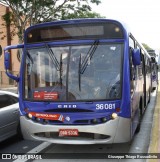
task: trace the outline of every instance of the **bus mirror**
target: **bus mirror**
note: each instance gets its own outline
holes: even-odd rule
[[[5,68],[6,70],[10,69],[10,53],[9,52],[5,52],[4,57],[5,64]]]
[[[141,64],[141,60],[140,49],[133,49],[132,56],[133,64],[136,66]]]
[[[11,78],[12,79],[13,79],[18,82],[19,81],[19,77],[13,75],[9,72],[10,66],[10,54],[7,50],[4,54],[4,59],[6,72],[7,76]]]

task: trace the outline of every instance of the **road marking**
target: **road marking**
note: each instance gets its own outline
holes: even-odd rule
[[[25,154],[24,155],[30,154],[34,155],[39,153],[43,150],[51,145],[52,143],[47,142],[43,142],[43,143],[39,145]],[[21,159],[17,159],[12,162],[25,162],[29,160],[30,159],[24,159],[26,160]]]

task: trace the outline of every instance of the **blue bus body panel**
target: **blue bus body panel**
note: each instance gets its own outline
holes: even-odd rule
[[[124,42],[124,51],[123,53],[125,54],[123,60],[124,64],[123,65],[123,74],[122,84],[123,82],[122,89],[122,96],[123,96],[121,104],[119,106],[122,111],[123,108],[123,112],[119,112],[119,114],[121,117],[130,118],[131,115],[129,114],[131,113],[130,108],[130,85],[128,84],[129,80],[129,69],[127,68],[129,63],[125,60],[129,60],[128,55],[128,51],[129,51],[127,47],[128,47],[128,31],[125,30],[123,26],[125,25],[115,20],[97,19],[78,19],[76,20],[69,20],[59,21],[49,22],[44,24],[40,24],[33,26],[29,27],[26,31],[25,40],[26,40],[27,35],[32,29],[42,27],[65,24],[74,24],[78,23],[79,24],[97,22],[97,23],[106,22],[113,22],[118,24],[122,27],[124,34],[124,40],[123,39],[107,40],[99,40],[100,44],[102,42],[112,42],[110,43]],[[94,40],[72,40],[68,41],[62,41],[48,42],[49,45],[57,46],[58,45],[72,44],[81,44],[81,43],[85,44],[94,42]],[[44,43],[39,43],[37,44],[25,44],[25,48],[33,47],[38,46],[44,45]],[[111,102],[109,101],[99,101],[102,104]],[[73,104],[69,102],[68,102],[68,104]],[[111,101],[114,102],[116,101]],[[125,40],[125,42],[123,41]],[[123,75],[124,74],[126,75]]]
[[[105,117],[108,121],[112,119],[112,118],[111,114],[115,112],[117,111],[115,110],[120,110],[120,105],[121,105],[120,101],[111,101],[105,102],[107,101],[95,102],[74,102],[70,103],[68,102],[64,102],[58,103],[60,102],[55,103],[51,102],[33,102],[25,101],[23,105],[22,110],[24,110],[24,108],[28,108],[28,111],[31,112],[44,113],[56,115],[55,114],[63,115],[64,120],[65,119],[63,123],[61,122],[52,122],[52,124],[77,124],[92,124],[91,121],[91,120],[95,119],[99,120],[96,122],[101,123],[102,123],[101,119]],[[22,113],[25,114],[27,113],[23,111]],[[110,105],[115,105],[114,107]],[[42,121],[41,121],[42,123],[44,122]]]

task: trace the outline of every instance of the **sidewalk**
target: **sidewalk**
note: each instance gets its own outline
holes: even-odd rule
[[[150,142],[149,149],[148,153],[160,153],[160,84],[157,89],[157,95],[155,107],[154,113],[153,117],[152,130],[150,138]],[[146,161],[148,162],[160,162],[160,159],[150,159],[148,160]],[[159,81],[160,83],[160,80]]]

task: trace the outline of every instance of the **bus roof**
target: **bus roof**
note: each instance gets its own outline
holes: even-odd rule
[[[72,24],[77,23],[81,24],[85,23],[100,22],[114,22],[119,24],[123,27],[129,31],[129,27],[122,21],[113,19],[97,18],[84,18],[82,19],[75,19],[61,20],[57,20],[49,22],[46,22],[38,24],[33,25],[29,27],[28,28],[27,30],[34,28],[37,28],[45,26],[49,26],[63,24]]]

